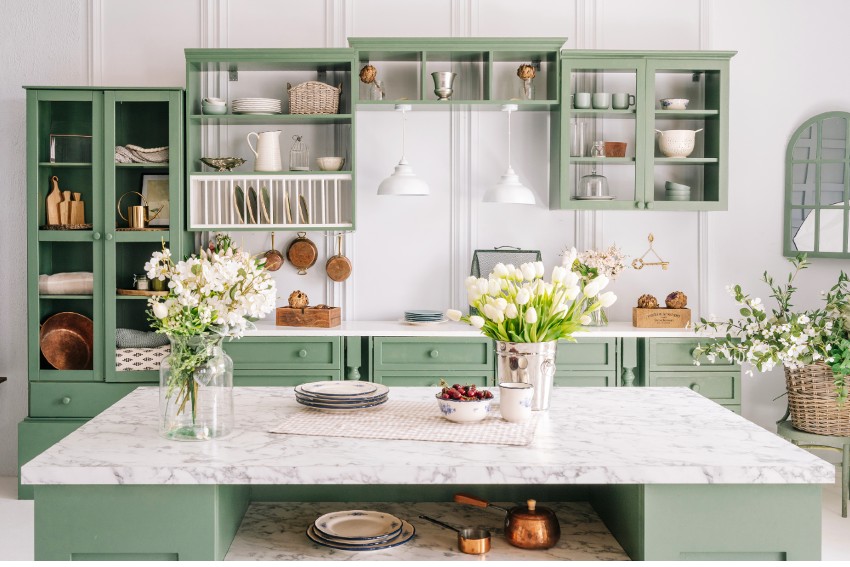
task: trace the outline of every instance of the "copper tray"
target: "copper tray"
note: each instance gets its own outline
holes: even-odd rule
[[[83,370],[92,369],[93,347],[93,323],[91,319],[80,314],[72,312],[62,312],[50,316],[43,324],[40,331],[40,340],[41,352],[49,364],[58,370]]]

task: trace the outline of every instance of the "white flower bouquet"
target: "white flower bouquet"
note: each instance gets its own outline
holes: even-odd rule
[[[583,264],[589,268],[595,270],[595,275],[603,275],[612,280],[616,279],[618,275],[628,267],[625,261],[627,257],[614,243],[606,249],[602,250],[587,250],[577,255],[577,259]],[[571,254],[564,254],[568,259]]]
[[[523,263],[518,269],[512,265],[497,264],[488,278],[477,278],[471,276],[465,280],[469,304],[478,311],[480,315],[464,316],[459,310],[448,310],[447,315],[451,320],[467,322],[492,339],[499,341],[524,343],[552,341],[562,339],[572,340],[572,334],[590,321],[590,313],[604,306],[610,306],[617,298],[612,292],[600,293],[610,280],[603,275],[581,288],[579,274],[563,266],[554,267],[549,283],[543,280],[544,270],[543,262]],[[597,298],[591,302],[585,301],[587,297]]]

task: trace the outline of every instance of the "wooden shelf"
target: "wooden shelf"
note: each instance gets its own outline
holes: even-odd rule
[[[115,242],[121,243],[130,242],[154,242],[158,243],[164,240],[169,243],[171,234],[170,230],[166,229],[167,230],[155,231],[131,231],[127,230],[123,231],[119,230],[115,230],[114,235]]]
[[[46,162],[39,162],[39,167],[64,168],[91,168],[93,164],[89,162],[88,163],[82,162],[70,162],[66,163]]]
[[[475,106],[477,111],[484,110],[501,111],[501,107],[506,104],[516,104],[519,111],[550,111],[559,107],[559,101],[555,100],[457,100],[440,101],[435,99],[431,100],[405,100],[385,100],[379,101],[361,100],[356,103],[359,110],[367,110],[372,111],[376,110],[387,111],[394,110],[396,105],[407,104],[417,108],[417,110],[443,110],[454,106],[465,105]]]
[[[603,116],[608,115],[620,117],[636,116],[636,111],[635,107],[630,109],[569,109],[568,112],[574,116],[578,117],[591,116],[591,117],[603,115]]]
[[[115,163],[115,167],[119,169],[169,169],[169,162],[164,163]]]
[[[189,117],[190,121],[198,123],[219,124],[244,124],[248,125],[269,124],[342,124],[350,123],[352,119],[352,114],[258,114],[254,115],[250,114],[199,115],[195,114]]]
[[[718,116],[720,111],[714,110],[655,110],[655,120],[667,118],[673,119],[680,118],[701,118]]]
[[[703,158],[699,157],[693,158],[679,158],[655,157],[654,161],[656,165],[664,164],[667,165],[688,165],[709,164],[718,163],[718,158]]]
[[[635,164],[635,158],[633,157],[571,157],[569,159],[571,163],[576,164]]]
[[[38,299],[45,300],[89,300],[93,299],[93,295],[79,294],[40,294]]]

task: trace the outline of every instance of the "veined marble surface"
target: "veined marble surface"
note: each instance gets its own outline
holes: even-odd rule
[[[710,484],[833,483],[833,466],[686,388],[555,388],[550,409],[540,418],[533,442],[525,447],[418,441],[399,441],[273,434],[268,431],[293,411],[312,411],[296,404],[292,387],[235,387],[236,431],[226,438],[205,442],[177,442],[157,435],[158,388],[145,386],[133,392],[21,468],[23,484],[447,484]],[[388,396],[404,400],[433,399],[435,388],[393,387]]]
[[[246,336],[376,336],[403,337],[483,337],[479,331],[464,323],[448,321],[444,323],[427,325],[413,325],[399,321],[343,321],[340,326],[331,328],[321,328],[277,326],[272,318],[256,322],[256,329],[247,332]],[[633,327],[631,322],[612,322],[603,327],[586,327],[574,335],[579,341],[583,337],[607,338],[620,337],[686,338],[697,337],[693,329],[654,329]]]
[[[556,512],[561,528],[561,538],[556,546],[548,550],[524,550],[511,546],[504,538],[504,513],[451,503],[252,503],[248,510],[224,560],[314,561],[319,560],[402,560],[406,561],[449,560],[498,561],[502,560],[545,561],[570,560],[630,560],[627,555],[589,504],[584,502],[564,503],[540,503]],[[410,541],[398,547],[380,551],[344,551],[324,547],[309,541],[304,532],[317,517],[328,512],[353,509],[375,510],[392,514],[413,524],[417,532]],[[479,527],[491,531],[491,550],[485,555],[472,555],[459,552],[456,533],[417,518],[421,513],[459,527]],[[500,503],[506,507],[513,507],[514,503]]]

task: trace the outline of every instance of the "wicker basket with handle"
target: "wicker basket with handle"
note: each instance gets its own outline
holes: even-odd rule
[[[317,81],[308,81],[293,87],[287,82],[287,91],[289,95],[289,114],[334,114],[338,112],[339,101],[342,85],[336,87]]]
[[[840,404],[837,399],[838,394],[834,381],[833,370],[825,363],[817,363],[794,369],[785,368],[789,410],[794,428],[806,432],[823,435],[842,436],[850,436],[850,401]]]

